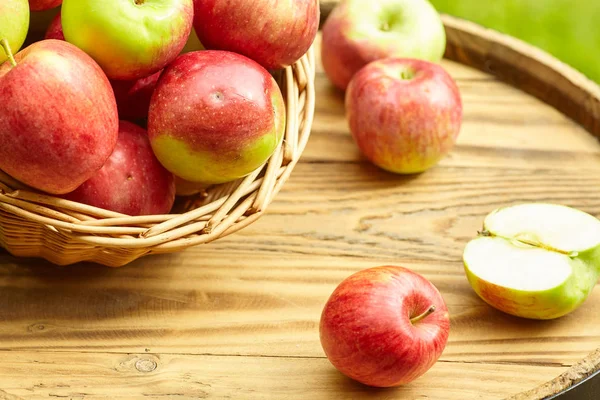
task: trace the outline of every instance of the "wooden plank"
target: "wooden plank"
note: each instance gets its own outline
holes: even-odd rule
[[[392,398],[411,399],[436,399],[453,400],[476,399],[494,400],[501,399],[515,391],[538,385],[549,375],[559,375],[566,367],[467,363],[438,363],[425,375],[405,387],[390,389],[371,389],[351,381],[340,374],[323,358],[249,357],[226,357],[167,354],[159,355],[145,353],[139,354],[84,353],[72,354],[48,352],[1,352],[0,357],[0,398],[24,399],[61,398],[76,400],[83,399],[230,399],[352,399],[388,399]],[[471,378],[458,386],[455,379],[457,367]]]

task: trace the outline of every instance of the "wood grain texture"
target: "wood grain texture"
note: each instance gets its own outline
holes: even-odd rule
[[[41,352],[10,352],[0,357],[0,368],[7,381],[3,389],[15,399],[139,399],[274,399],[411,399],[485,399],[496,398],[504,393],[508,381],[514,389],[536,385],[548,374],[556,374],[563,369],[559,367],[515,366],[496,364],[461,364],[461,370],[473,378],[458,386],[454,379],[456,366],[452,363],[437,363],[427,377],[408,387],[397,389],[371,389],[343,377],[330,367],[327,360],[319,358],[297,358],[198,356],[174,354],[160,355],[146,353],[138,354],[87,353],[69,354]],[[485,382],[485,391],[481,390],[481,381]],[[434,387],[430,386],[432,382],[438,382]]]
[[[58,268],[40,260],[18,259],[0,252],[0,399],[63,398],[192,399],[196,398],[277,399],[505,399],[554,379],[598,347],[600,340],[600,289],[596,288],[586,303],[574,313],[555,321],[529,321],[502,314],[483,303],[473,292],[465,279],[460,256],[466,242],[476,234],[485,215],[495,207],[525,201],[551,201],[571,205],[600,217],[600,145],[578,125],[549,106],[491,76],[447,60],[443,64],[458,81],[465,105],[465,121],[456,149],[436,167],[421,175],[402,177],[385,173],[366,162],[352,143],[343,114],[342,94],[332,88],[320,69],[317,78],[318,103],[314,130],[303,158],[266,215],[251,226],[219,242],[174,254],[146,257],[118,270],[87,264]],[[451,337],[441,360],[424,377],[402,388],[375,391],[345,379],[326,361],[318,340],[318,323],[322,307],[337,284],[354,271],[381,264],[405,265],[424,275],[439,288],[451,311]],[[524,399],[534,399],[537,394],[530,392]]]

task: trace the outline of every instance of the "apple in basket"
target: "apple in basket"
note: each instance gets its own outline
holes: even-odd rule
[[[600,275],[600,220],[582,211],[562,205],[541,203],[524,203],[500,208],[493,211],[485,217],[481,234],[466,245],[463,256],[465,271],[469,282],[476,293],[490,305],[508,314],[531,319],[552,319],[566,315],[581,306],[594,288]]]
[[[0,44],[7,50],[0,49],[0,65],[8,59],[7,52],[9,47],[14,53],[20,49],[24,42],[28,32],[30,19],[30,12],[27,0],[2,0],[0,3]]]
[[[353,75],[365,65],[375,60],[390,57],[413,58],[434,62],[440,61],[445,52],[446,42],[445,31],[440,16],[428,0],[343,0],[331,13],[322,28],[322,61],[324,70],[332,83],[344,91]]]
[[[51,21],[47,28],[45,34],[44,39],[48,39],[65,40],[62,28],[61,19],[61,13],[59,12]]]
[[[29,3],[31,11],[43,11],[51,9],[60,6],[62,2],[62,0],[29,0]]]
[[[353,274],[340,283],[326,303],[320,319],[320,341],[328,359],[341,373],[364,384],[379,387],[391,387],[409,383],[426,373],[438,360],[446,346],[450,328],[449,314],[445,302],[436,287],[424,277],[409,269],[397,266],[382,266],[363,270]]]
[[[15,63],[6,62],[0,66],[0,158],[0,168],[13,177],[32,187],[53,194],[63,194],[72,191],[98,171],[113,151],[116,144],[118,132],[118,118],[116,102],[109,81],[97,63],[80,49],[64,41],[52,40],[43,40],[32,44],[15,55]]]
[[[285,128],[285,107],[281,91],[272,76],[256,62],[242,55],[226,51],[205,50],[183,54],[166,67],[156,87],[151,100],[148,121],[148,132],[154,152],[161,163],[170,171],[183,180],[208,184],[224,183],[247,175],[265,163],[283,139]]]
[[[254,60],[267,69],[279,69],[293,64],[307,52],[317,35],[320,17],[319,0],[295,0],[283,1],[261,0],[194,0],[194,27],[200,41],[207,49],[226,50],[242,54]]]
[[[175,198],[175,177],[159,163],[152,150],[146,130],[130,122],[121,121],[119,127],[119,135],[115,149],[105,164],[95,175],[85,182],[74,191],[64,196],[67,199],[132,216],[140,215],[167,214],[172,208]]]
[[[462,120],[462,104],[458,87],[449,74],[438,64],[416,59],[387,58],[375,61],[362,68],[352,79],[346,92],[346,112],[350,130],[355,141],[362,152],[371,162],[383,169],[396,173],[416,173],[425,171],[435,165],[452,150],[459,134]]]
[[[150,99],[162,70],[151,75],[133,80],[110,80],[116,99],[120,119],[135,120],[146,118],[148,114]],[[61,21],[61,13],[59,12],[53,19],[46,30],[45,39],[51,39],[64,40]]]
[[[67,41],[76,45],[95,59],[110,79],[125,80],[133,80],[148,76],[162,69],[178,55],[185,45],[192,29],[193,5],[192,0],[165,0],[161,1],[145,0],[64,0],[61,10],[64,36]]]

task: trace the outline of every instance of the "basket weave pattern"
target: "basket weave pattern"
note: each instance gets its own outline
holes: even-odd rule
[[[260,217],[288,178],[301,155],[309,138],[315,108],[315,66],[314,47],[296,63],[275,74],[286,103],[287,123],[284,140],[265,164],[246,177],[235,181],[210,187],[203,193],[186,198],[179,198],[171,214],[133,217],[43,194],[26,187],[0,170],[0,245],[14,255],[25,257],[42,257],[55,264],[64,265],[87,261],[115,267],[124,265],[140,257],[150,254],[175,252],[191,246],[210,242],[233,233],[249,225]]]

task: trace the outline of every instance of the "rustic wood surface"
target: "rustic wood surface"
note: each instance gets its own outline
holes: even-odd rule
[[[495,207],[526,201],[550,201],[570,205],[600,216],[600,146],[590,134],[549,106],[487,74],[446,60],[443,64],[458,82],[464,102],[464,124],[456,149],[436,167],[423,174],[404,178],[385,173],[367,163],[352,142],[344,119],[343,96],[330,85],[320,69],[317,78],[317,113],[311,138],[299,165],[264,217],[246,229],[217,242],[175,254],[147,257],[119,270],[87,264],[59,268],[39,260],[22,260],[0,252],[0,399],[58,398],[75,399],[192,399],[196,398],[317,399],[501,399],[532,389],[560,375],[600,345],[600,289],[596,288],[586,303],[574,313],[555,321],[528,321],[505,315],[484,304],[471,290],[464,275],[461,260],[462,248],[480,227],[483,217]],[[318,325],[321,309],[335,286],[352,272],[382,264],[406,265],[430,279],[441,291],[450,309],[452,326],[449,343],[439,362],[424,376],[403,388],[380,390],[367,388],[341,376],[327,361],[319,344]]]

